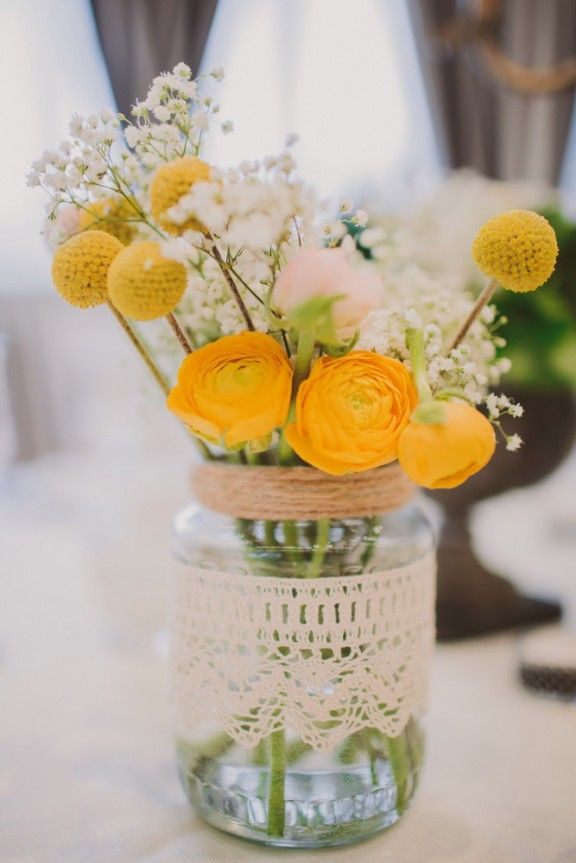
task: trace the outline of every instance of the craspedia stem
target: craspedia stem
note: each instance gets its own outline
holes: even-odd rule
[[[468,316],[459,329],[448,348],[448,354],[462,342],[472,325],[478,318],[482,310],[491,300],[498,286],[496,279],[491,279],[477,299]]]
[[[165,316],[167,321],[173,332],[186,354],[192,353],[192,348],[173,313],[170,313]]]
[[[228,268],[215,244],[212,239],[211,246],[211,251],[214,258],[218,264],[221,270],[229,288],[238,306],[248,329],[254,332],[255,328],[247,308],[230,273]]]
[[[168,383],[150,356],[144,345],[123,315],[116,308],[110,300],[106,300],[107,304],[147,367],[165,395],[168,395],[170,388]]]

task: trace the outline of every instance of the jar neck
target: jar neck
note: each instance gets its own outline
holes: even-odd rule
[[[369,518],[401,508],[413,497],[415,488],[397,463],[369,471],[341,476],[329,475],[310,467],[289,467],[240,466],[223,463],[207,463],[196,466],[192,478],[192,486],[196,497],[205,507],[221,514],[260,521],[316,521],[327,519]]]

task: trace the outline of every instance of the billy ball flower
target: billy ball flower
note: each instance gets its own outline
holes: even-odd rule
[[[517,292],[528,292],[536,289],[546,282],[553,272],[558,252],[558,246],[554,230],[544,217],[532,211],[524,210],[513,210],[501,214],[491,219],[480,229],[473,243],[472,254],[477,265],[485,274],[493,278],[506,289]]]
[[[337,330],[353,330],[360,324],[367,314],[378,306],[382,297],[382,283],[376,272],[367,265],[356,269],[351,266],[344,250],[340,248],[324,249],[309,248],[301,251],[290,261],[280,274],[274,286],[272,297],[275,308],[283,314],[288,314],[298,306],[317,297],[340,295],[333,308],[333,322]]]
[[[79,308],[86,308],[99,305],[107,301],[107,277],[111,264],[123,248],[119,240],[104,231],[94,230],[74,235],[59,247],[55,252],[52,264],[52,280],[59,294],[70,304]]]
[[[157,222],[163,229],[172,234],[179,235],[188,229],[199,230],[201,226],[196,220],[190,219],[182,224],[175,224],[166,213],[170,208],[177,204],[180,198],[189,192],[192,185],[199,181],[210,181],[210,166],[203,161],[192,156],[177,159],[160,166],[153,176],[150,188],[150,199],[152,215]]]
[[[110,234],[118,239],[124,245],[128,245],[135,237],[135,223],[130,220],[138,219],[138,213],[129,201],[122,197],[116,196],[108,196],[86,204],[86,209],[80,210],[79,223],[80,230],[96,228]]]
[[[169,314],[182,298],[186,288],[186,270],[182,264],[174,260],[163,257],[160,245],[154,241],[134,243],[124,248],[113,262],[108,274],[108,290],[111,301],[120,312],[129,318],[142,321],[155,319]]]
[[[478,410],[462,402],[434,403],[439,411],[438,422],[418,421],[417,412],[400,436],[398,452],[399,461],[407,475],[417,484],[423,487],[433,489],[456,487],[481,469],[490,461],[495,449],[495,433],[492,425]]]
[[[289,411],[293,371],[289,361],[283,349],[271,336],[257,332],[243,332],[239,334],[225,336],[203,347],[191,354],[183,361],[178,374],[177,385],[171,390],[167,402],[168,408],[186,424],[193,433],[202,438],[234,448],[251,441],[262,441],[274,430],[284,425]]]
[[[286,427],[285,434],[288,443],[303,460],[324,472],[336,475],[362,471],[386,464],[396,459],[400,435],[409,422],[410,415],[417,401],[417,393],[407,368],[397,360],[367,351],[353,351],[341,358],[320,357],[314,364],[310,375],[299,387],[296,403],[296,419]]]

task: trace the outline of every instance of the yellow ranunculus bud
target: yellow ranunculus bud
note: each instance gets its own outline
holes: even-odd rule
[[[390,462],[397,458],[398,440],[417,401],[417,394],[408,370],[400,361],[368,351],[353,351],[341,358],[322,357],[314,363],[310,376],[299,387],[296,405],[296,421],[288,425],[285,432],[288,443],[303,460],[324,472],[337,475],[367,470]]]
[[[477,265],[484,273],[497,281],[502,287],[515,292],[526,292],[534,290],[546,282],[554,270],[558,249],[555,231],[544,217],[532,211],[524,210],[513,210],[501,214],[491,219],[480,229],[473,243],[472,254]]]
[[[495,433],[491,424],[478,410],[462,402],[445,403],[444,419],[442,423],[425,423],[412,420],[402,433],[399,443],[399,461],[407,475],[417,484],[429,489],[452,488],[459,485],[482,468],[490,461],[495,449]]]
[[[138,213],[130,203],[124,197],[116,196],[108,196],[86,204],[86,209],[80,210],[79,225],[80,230],[86,230],[94,227],[115,237],[124,245],[128,245],[134,238],[135,234],[134,222],[126,220],[138,218]]]
[[[178,202],[180,198],[189,192],[192,185],[197,181],[210,181],[210,165],[193,156],[188,156],[161,165],[156,171],[152,179],[150,190],[151,211],[154,218],[163,229],[172,234],[179,235],[188,229],[201,230],[201,225],[195,220],[191,219],[182,224],[175,224],[165,212]]]
[[[115,260],[109,271],[108,278],[108,290],[111,301],[122,314],[135,320],[146,321],[164,316],[171,312],[182,298],[186,288],[186,272],[184,266],[175,260],[163,257],[160,245],[154,241],[134,243],[124,248]]]
[[[289,411],[293,371],[285,352],[271,336],[262,333],[246,331],[236,335],[225,336],[201,348],[188,356],[181,365],[176,386],[170,392],[167,402],[168,408],[182,420],[194,434],[209,441],[222,442],[224,446],[232,448],[265,438],[275,429],[284,425]]]
[[[111,263],[123,248],[122,244],[114,237],[102,231],[96,230],[76,234],[56,249],[52,264],[52,277],[54,285],[62,297],[72,305],[81,308],[94,307],[107,301],[107,276]]]

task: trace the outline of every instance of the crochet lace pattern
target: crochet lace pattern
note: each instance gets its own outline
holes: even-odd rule
[[[316,751],[329,751],[354,732],[370,727],[394,737],[400,734],[413,713],[425,700],[428,663],[434,638],[435,561],[432,554],[396,569],[351,576],[321,578],[310,580],[237,574],[180,566],[177,575],[173,610],[174,622],[173,667],[177,733],[192,740],[196,724],[211,718],[236,742],[250,749],[274,731],[288,727]]]

